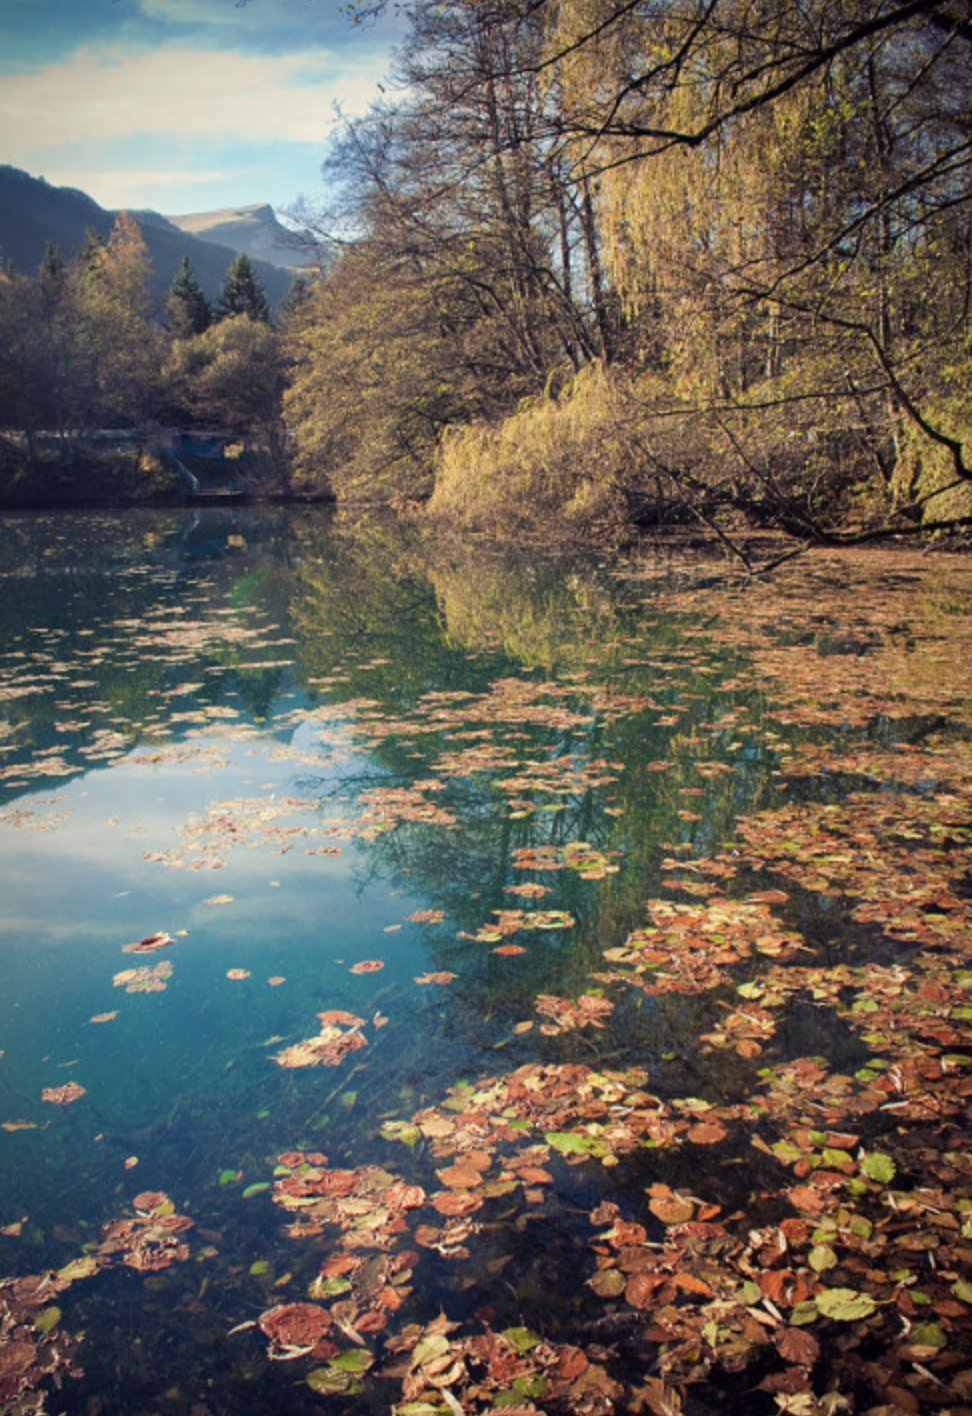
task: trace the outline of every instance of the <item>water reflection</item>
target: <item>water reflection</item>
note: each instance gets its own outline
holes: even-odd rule
[[[738,820],[795,796],[839,800],[864,777],[815,767],[791,782],[780,767],[818,731],[771,705],[751,666],[752,645],[714,634],[706,605],[684,596],[692,568],[665,558],[640,582],[588,562],[435,545],[393,522],[358,524],[303,509],[240,509],[12,518],[0,523],[0,826],[4,860],[0,1107],[0,1257],[8,1273],[65,1265],[141,1190],[166,1192],[198,1225],[193,1260],[148,1280],[115,1270],[62,1296],[67,1325],[98,1335],[86,1380],[67,1383],[64,1410],[157,1409],[221,1412],[317,1409],[254,1345],[232,1348],[224,1334],[283,1295],[294,1302],[317,1274],[322,1252],[287,1241],[268,1192],[280,1154],[326,1151],[332,1166],[384,1165],[427,1183],[430,1148],[389,1139],[388,1126],[443,1102],[459,1081],[533,1062],[619,1070],[649,1066],[654,1093],[727,1105],[753,1085],[760,1061],[829,1051],[839,1066],[860,1067],[867,1051],[849,1026],[795,1003],[765,1051],[699,1049],[698,1038],[724,1017],[731,991],[625,991],[609,1004],[604,955],[645,927],[647,900],[668,890],[687,911],[719,890],[698,864],[733,847]],[[573,1168],[537,1212],[539,1242],[521,1245],[506,1287],[507,1319],[550,1296],[544,1266],[578,1241],[576,1215],[606,1193],[641,1196],[645,1175],[629,1157],[596,1179]],[[447,1294],[452,1313],[472,1310],[509,1259],[513,1209],[498,1218],[462,1275],[435,1257],[410,1310],[422,1321]],[[864,950],[830,894],[793,887],[779,919],[818,949]],[[286,1068],[273,1060],[317,1033],[320,1015],[342,1017],[366,1042],[335,1067]],[[889,717],[839,729],[847,745],[898,742],[907,726]],[[116,976],[165,956],[164,989],[128,994]],[[552,1332],[596,1300],[588,1292],[544,1316]],[[121,952],[159,930],[174,941],[149,960]],[[41,1102],[42,1091],[74,1080],[86,1091],[68,1106]],[[712,1173],[732,1194],[740,1155],[727,1150]],[[765,883],[751,858],[735,883],[740,895]],[[560,1026],[580,996],[597,1024]],[[675,1155],[665,1175],[691,1183],[691,1163]],[[832,661],[848,651],[830,640],[817,647]],[[692,917],[718,940],[719,918]],[[787,650],[786,624],[765,643]],[[883,639],[854,638],[855,652]]]

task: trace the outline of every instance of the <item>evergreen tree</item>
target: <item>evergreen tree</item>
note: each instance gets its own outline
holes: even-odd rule
[[[38,268],[37,279],[45,304],[52,306],[58,304],[64,296],[67,286],[67,267],[59,247],[55,242],[47,241],[44,257]]]
[[[172,330],[176,337],[185,338],[202,333],[212,324],[212,312],[201,287],[194,277],[188,257],[184,255],[166,298],[166,308]]]
[[[263,288],[254,273],[250,261],[244,253],[240,253],[231,264],[224,279],[218,306],[219,319],[240,315],[245,315],[255,321],[269,322],[269,308]]]
[[[84,272],[93,272],[100,267],[106,248],[106,244],[104,240],[90,225],[86,230],[85,236],[75,258],[75,265],[78,270]]]
[[[287,294],[281,303],[279,309],[279,318],[283,326],[288,326],[299,318],[302,312],[308,310],[311,288],[309,280],[302,276],[296,276],[293,281]]]

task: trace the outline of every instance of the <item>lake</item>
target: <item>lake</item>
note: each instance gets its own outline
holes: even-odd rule
[[[972,571],[966,558],[912,549],[809,553],[761,581],[673,540],[621,560],[430,542],[413,528],[303,508],[205,508],[33,515],[0,520],[0,914],[0,1411],[225,1416],[350,1412],[777,1413],[972,1411],[970,1130],[969,787],[972,774]]]

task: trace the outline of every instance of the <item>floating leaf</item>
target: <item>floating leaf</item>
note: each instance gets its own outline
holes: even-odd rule
[[[888,1155],[878,1152],[871,1152],[862,1157],[860,1163],[860,1169],[867,1177],[881,1184],[889,1184],[896,1174],[896,1168],[894,1162]]]
[[[833,1248],[828,1245],[818,1244],[812,1248],[808,1256],[808,1263],[815,1272],[820,1273],[836,1266],[839,1258]]]
[[[123,946],[122,952],[133,953],[145,953],[154,951],[172,944],[175,942],[172,936],[164,932],[158,932],[133,943]]]
[[[526,1353],[540,1344],[542,1340],[538,1334],[529,1328],[521,1326],[515,1326],[503,1330],[502,1335],[518,1353]]]
[[[945,1333],[939,1324],[934,1322],[914,1324],[908,1334],[908,1343],[913,1346],[928,1347],[937,1349],[945,1346],[947,1339]]]
[[[100,1264],[98,1259],[93,1255],[86,1255],[70,1262],[57,1272],[57,1277],[59,1281],[66,1285],[91,1276],[98,1271]]]
[[[358,1374],[365,1372],[373,1365],[375,1359],[372,1353],[363,1349],[352,1349],[338,1355],[330,1360],[329,1367],[342,1371]]]
[[[593,1155],[606,1149],[605,1143],[590,1135],[571,1132],[546,1132],[545,1137],[546,1142],[561,1153],[568,1154]]]
[[[838,1321],[854,1321],[871,1316],[876,1310],[876,1303],[870,1295],[847,1288],[834,1288],[825,1290],[814,1297],[814,1302],[820,1314]]]
[[[624,1274],[618,1270],[609,1268],[597,1271],[589,1281],[589,1285],[599,1297],[606,1298],[618,1296],[625,1291],[626,1281]]]
[[[42,1101],[59,1105],[69,1105],[86,1094],[86,1088],[74,1082],[69,1082],[56,1087],[45,1088],[41,1094]]]
[[[382,1123],[380,1130],[381,1135],[386,1139],[399,1141],[410,1147],[414,1146],[421,1140],[422,1132],[418,1127],[411,1123],[398,1120],[390,1120]]]
[[[695,1206],[692,1201],[673,1192],[652,1194],[649,1199],[649,1208],[654,1215],[666,1225],[675,1225],[687,1222],[691,1219],[695,1211]]]

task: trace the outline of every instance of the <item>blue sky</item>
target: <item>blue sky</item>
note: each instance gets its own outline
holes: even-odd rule
[[[371,25],[353,25],[337,0],[47,0],[0,0],[0,160],[53,183],[81,188],[107,208],[151,208],[174,215],[268,201],[280,211],[302,197],[313,203],[324,196],[319,166],[337,109],[348,115],[363,111],[386,73],[397,24],[388,16]]]

